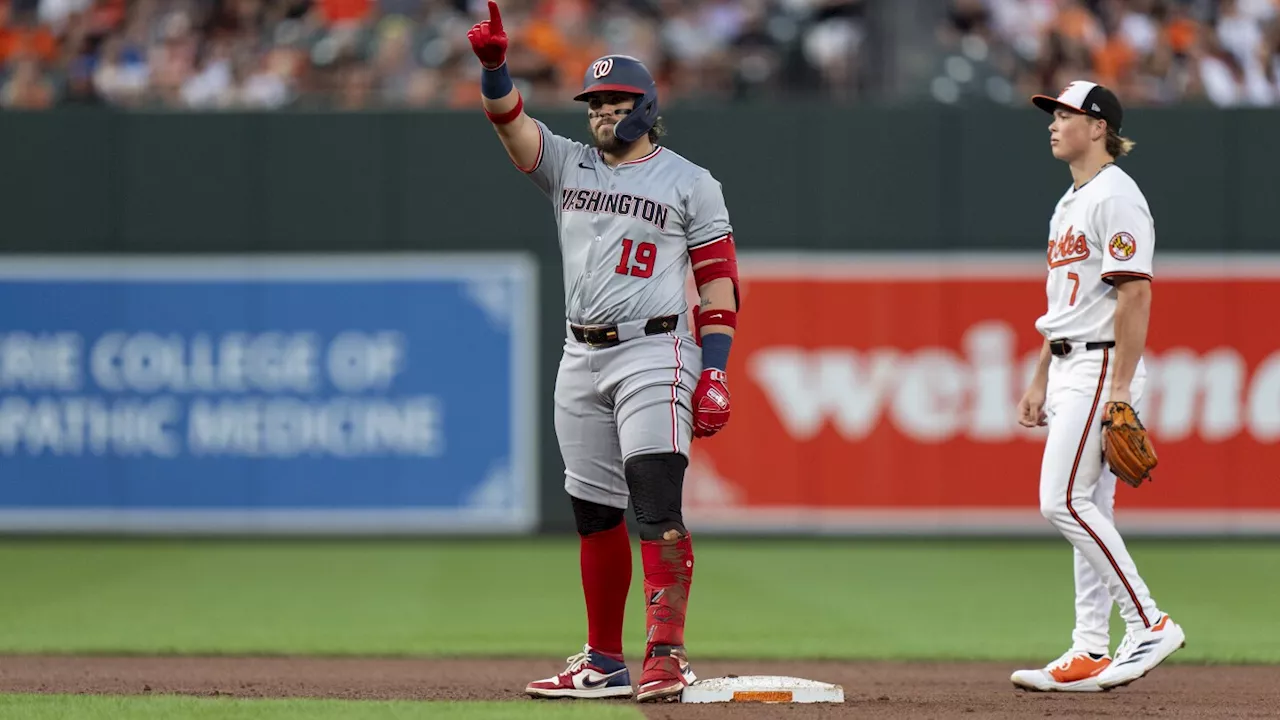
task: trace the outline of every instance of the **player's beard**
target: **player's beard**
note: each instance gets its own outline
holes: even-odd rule
[[[629,147],[631,143],[624,142],[615,136],[613,131],[614,125],[602,125],[592,133],[596,147],[603,152],[611,154],[622,154]]]

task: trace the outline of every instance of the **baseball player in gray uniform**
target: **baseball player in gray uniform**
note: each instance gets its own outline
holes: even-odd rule
[[[574,98],[587,104],[592,146],[558,136],[523,112],[523,101],[506,72],[507,41],[496,2],[489,2],[490,19],[476,24],[467,35],[483,67],[481,87],[484,108],[510,158],[553,203],[564,267],[566,339],[555,388],[555,428],[566,470],[566,484],[580,537],[580,561],[588,624],[587,643],[560,674],[528,684],[526,691],[536,697],[612,698],[633,696],[632,681],[623,657],[622,634],[626,597],[631,581],[631,548],[623,513],[630,499],[639,523],[648,631],[642,673],[634,695],[637,701],[675,700],[695,678],[685,652],[684,624],[694,562],[690,535],[682,519],[682,485],[692,438],[714,435],[728,422],[730,407],[725,369],[736,322],[738,283],[733,235],[720,185],[706,169],[657,144],[662,135],[655,79],[638,59],[620,55],[603,56],[586,69],[583,91]],[[691,271],[701,299],[690,323],[685,291]]]

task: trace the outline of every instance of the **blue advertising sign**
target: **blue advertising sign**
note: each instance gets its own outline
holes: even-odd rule
[[[334,533],[526,532],[537,524],[535,425],[531,412],[535,374],[536,266],[524,255],[342,255],[11,258],[0,259],[0,531]]]

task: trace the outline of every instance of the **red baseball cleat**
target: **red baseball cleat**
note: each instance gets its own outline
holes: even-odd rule
[[[568,665],[564,671],[553,677],[533,682],[526,687],[526,692],[533,697],[544,698],[567,698],[588,699],[611,698],[630,698],[633,694],[629,671],[625,663],[592,650],[589,645],[584,645],[582,653],[567,658]]]
[[[645,661],[636,700],[640,702],[669,701],[678,701],[684,688],[694,683],[697,679],[689,664],[685,648],[681,646],[659,645],[653,647]]]

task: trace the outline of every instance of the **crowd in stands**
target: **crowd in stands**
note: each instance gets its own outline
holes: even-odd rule
[[[317,106],[344,109],[445,107],[466,108],[478,106],[478,65],[465,36],[472,23],[489,17],[486,0],[0,0],[0,103],[11,108],[41,108],[70,103],[193,109],[269,109],[287,106]],[[528,102],[545,105],[569,102],[591,60],[610,51],[644,57],[657,76],[666,97],[740,98],[801,91],[848,98],[857,92],[856,70],[863,33],[864,0],[502,0],[500,5],[510,41],[509,66]]]
[[[486,0],[0,0],[0,109],[30,110],[72,105],[201,110],[318,107],[341,109],[412,108],[474,108],[479,104],[478,66],[465,38],[468,27],[487,16]],[[1073,77],[1088,76],[1113,86],[1129,106],[1203,101],[1221,105],[1280,105],[1280,0],[934,0],[946,15],[934,38],[938,68],[921,82],[925,93],[944,103],[975,96],[1011,103],[1036,92],[1055,91]],[[639,56],[654,70],[666,101],[821,98],[840,103],[858,102],[875,94],[877,69],[868,51],[871,4],[898,0],[500,0],[510,40],[509,66],[529,104],[568,104],[590,60],[609,51]]]
[[[937,36],[947,53],[931,83],[932,96],[947,103],[970,97],[1019,102],[1036,91],[1055,94],[1072,79],[1087,78],[1112,87],[1129,106],[1154,106],[1196,103],[1224,107],[1280,107],[1280,0],[951,0],[948,16]]]

